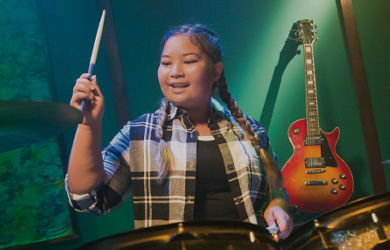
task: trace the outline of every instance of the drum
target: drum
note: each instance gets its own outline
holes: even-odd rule
[[[173,250],[185,250],[197,249],[206,250],[210,249],[214,250],[271,249],[280,249],[279,243],[270,234],[265,228],[255,225],[241,222],[215,221],[204,221],[200,222],[187,222],[157,226],[130,231],[101,239],[83,246],[78,249],[132,249]]]
[[[385,193],[359,199],[331,211],[304,225],[293,232],[282,244],[282,248],[286,250],[321,249],[390,249],[390,193]]]

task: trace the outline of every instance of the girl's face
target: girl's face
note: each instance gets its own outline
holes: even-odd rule
[[[195,45],[191,41],[187,36],[181,35],[176,35],[169,38],[165,44],[162,53],[160,63],[158,70],[158,76],[161,89],[165,97],[173,104],[184,108],[188,110],[202,106],[209,105],[212,92],[213,82],[218,79],[222,72],[223,66],[221,62],[213,64],[209,58]]]

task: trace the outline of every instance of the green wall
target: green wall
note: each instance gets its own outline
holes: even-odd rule
[[[197,23],[210,24],[220,36],[225,49],[225,67],[229,88],[245,113],[257,119],[268,110],[263,110],[271,81],[277,84],[270,90],[275,99],[271,121],[266,125],[274,149],[278,156],[280,168],[291,157],[293,150],[287,136],[287,129],[293,121],[305,118],[303,52],[293,57],[283,71],[274,70],[281,59],[280,55],[293,23],[302,19],[312,19],[316,22],[319,40],[314,43],[320,126],[326,132],[330,132],[336,127],[340,127],[341,133],[336,149],[337,153],[351,168],[355,182],[354,199],[372,195],[372,186],[357,101],[336,1],[322,0],[294,0],[290,1],[240,0],[211,1],[207,0],[176,0],[164,1],[152,0],[138,1],[110,0],[117,34],[119,49],[130,106],[131,119],[155,110],[162,95],[157,82],[157,69],[159,61],[160,39],[169,26],[186,23]],[[96,0],[37,0],[43,20],[56,94],[59,102],[69,103],[75,79],[87,69],[101,11]],[[387,48],[390,32],[386,27],[390,22],[390,4],[388,0],[376,0],[372,1],[354,0],[355,13],[369,86],[373,106],[380,145],[382,160],[390,159],[390,133],[387,128],[390,118],[389,113],[390,53]],[[97,239],[133,228],[131,201],[129,200],[118,210],[106,216],[96,216],[85,214],[76,214],[80,239],[61,243],[53,243],[47,246],[54,249],[75,247]],[[101,46],[94,73],[98,75],[98,80],[106,99],[106,110],[103,122],[103,146],[105,146],[118,130],[115,115],[104,46]],[[70,151],[74,129],[64,132],[66,155]],[[390,181],[390,166],[384,165],[388,190]]]
[[[0,141],[1,145],[0,154],[0,214],[0,248],[9,247],[50,240],[73,237],[74,232],[63,181],[63,164],[60,154],[60,146],[51,126],[38,120],[29,124],[29,120],[9,112],[14,107],[6,106],[2,102],[0,118]],[[0,0],[0,100],[22,100],[26,102],[33,100],[49,101],[53,99],[53,92],[49,80],[50,71],[48,65],[44,32],[35,1],[24,1],[20,2]],[[15,114],[25,114],[26,109],[33,118],[40,110],[35,109],[36,105],[22,106],[23,110]],[[39,127],[44,131],[44,138],[38,133],[32,133],[26,128]],[[32,140],[37,143],[30,145],[24,142]]]

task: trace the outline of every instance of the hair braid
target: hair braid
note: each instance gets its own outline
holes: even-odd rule
[[[163,126],[165,122],[166,118],[166,112],[169,105],[169,104],[168,100],[164,97],[161,102],[159,110],[157,112],[159,115],[158,119],[156,123],[157,124],[156,128],[155,135],[157,139],[162,139],[163,135]]]
[[[156,112],[160,115],[159,116],[156,123],[155,137],[159,140],[159,153],[161,162],[158,171],[157,181],[162,182],[169,173],[169,171],[173,162],[173,158],[169,148],[167,144],[163,139],[163,128],[167,115],[167,110],[170,104],[168,100],[164,97],[161,102],[160,109]]]
[[[228,87],[224,73],[223,72],[217,83],[219,90],[219,96],[227,106],[230,111],[235,119],[239,124],[253,144],[258,146],[260,150],[260,157],[265,167],[266,174],[271,188],[279,188],[283,186],[283,178],[280,170],[277,165],[275,161],[267,152],[264,147],[260,138],[256,134],[251,126],[249,121],[245,117],[242,112],[239,108],[237,102],[233,99],[232,95],[227,91]]]

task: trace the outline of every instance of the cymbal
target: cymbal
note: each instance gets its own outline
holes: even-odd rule
[[[82,121],[83,117],[81,111],[69,105],[63,103],[44,101],[16,100],[8,100],[4,101],[0,101],[0,153],[32,144],[59,134],[67,129],[75,126]]]

